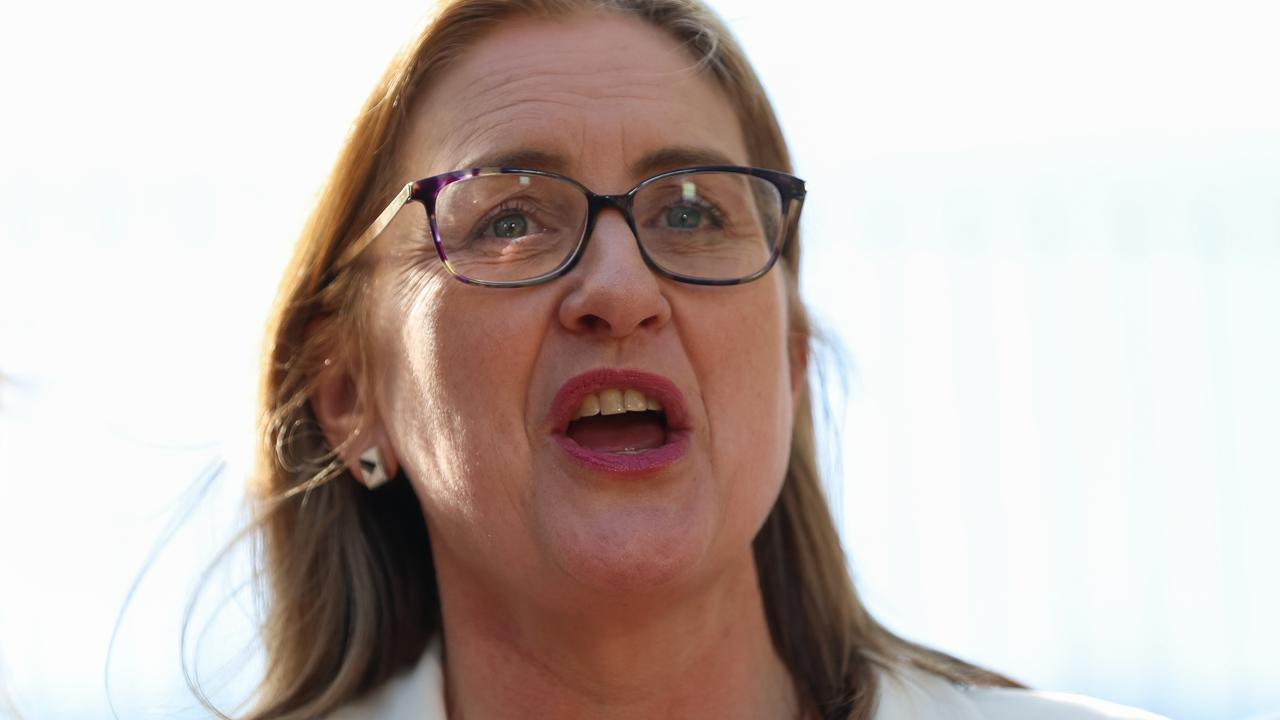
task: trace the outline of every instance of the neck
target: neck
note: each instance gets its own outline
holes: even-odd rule
[[[769,634],[753,558],[748,551],[745,560],[706,587],[680,596],[596,598],[574,604],[531,602],[529,596],[487,592],[450,571],[453,564],[437,558],[444,628],[446,689],[450,720],[541,717],[618,719],[668,717],[792,718],[798,715],[796,696],[789,672],[775,652]]]

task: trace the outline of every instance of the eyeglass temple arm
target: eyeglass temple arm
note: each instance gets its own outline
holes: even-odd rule
[[[357,257],[381,234],[394,218],[398,212],[410,199],[412,195],[414,183],[409,181],[396,196],[377,217],[344,251],[335,263],[334,270],[343,268]]]

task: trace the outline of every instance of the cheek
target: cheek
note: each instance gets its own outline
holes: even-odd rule
[[[789,454],[794,409],[790,383],[785,300],[779,283],[771,282],[760,287],[747,286],[751,291],[715,304],[715,311],[700,313],[690,351],[708,413],[710,453],[717,478],[730,485],[723,490],[735,498],[745,491],[744,500],[752,506],[751,515],[767,511],[781,486]]]
[[[494,479],[512,477],[511,468],[528,467],[530,451],[523,425],[528,379],[539,342],[531,318],[514,311],[511,302],[494,308],[492,298],[476,297],[476,290],[449,280],[392,303],[380,324],[389,342],[382,355],[389,359],[379,381],[388,431],[398,456],[422,494],[432,515],[451,514],[468,516],[491,511],[495,497],[511,498],[510,488],[496,487]],[[502,452],[495,452],[494,438],[502,438]]]

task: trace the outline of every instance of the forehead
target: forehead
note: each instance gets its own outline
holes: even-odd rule
[[[462,168],[496,164],[503,158],[538,158],[526,163],[570,174],[586,183],[623,183],[664,168],[645,161],[665,157],[678,166],[679,158],[700,157],[745,165],[746,150],[737,116],[719,84],[674,38],[636,17],[595,11],[559,19],[517,18],[503,22],[462,53],[431,85],[415,106],[404,155],[407,175],[421,177]]]

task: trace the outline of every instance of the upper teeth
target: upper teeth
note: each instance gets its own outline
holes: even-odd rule
[[[656,399],[640,391],[632,389],[607,389],[596,393],[587,394],[582,401],[574,419],[600,414],[605,415],[615,415],[627,412],[662,411],[663,407]]]

